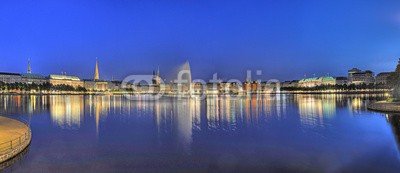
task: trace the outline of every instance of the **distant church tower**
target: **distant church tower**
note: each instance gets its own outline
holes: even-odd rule
[[[159,67],[158,68],[157,73],[153,71],[153,80],[152,81],[154,85],[160,85],[161,83],[161,79]]]
[[[27,72],[29,74],[31,74],[31,70],[30,59],[28,59],[28,63]]]
[[[98,59],[96,57],[96,64],[95,69],[94,80],[100,80],[99,73],[98,63]]]

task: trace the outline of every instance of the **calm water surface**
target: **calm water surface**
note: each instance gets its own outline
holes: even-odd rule
[[[384,99],[380,96],[366,95],[278,95],[252,96],[240,98],[222,97],[209,97],[203,100],[193,98],[180,100],[168,97],[155,101],[138,100],[130,101],[121,96],[12,96],[2,95],[0,99],[0,115],[16,118],[30,119],[33,137],[29,151],[18,161],[3,172],[55,172],[59,173],[84,172],[250,172],[400,172],[399,136],[400,132],[400,115],[392,115],[367,111],[366,105],[375,100]]]

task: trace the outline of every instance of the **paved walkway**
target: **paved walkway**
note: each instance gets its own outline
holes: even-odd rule
[[[19,137],[28,131],[28,127],[23,123],[9,118],[1,117],[0,115],[0,144],[13,140]]]
[[[17,156],[27,148],[30,143],[31,139],[31,132],[28,126],[23,123],[19,121],[4,117],[0,116],[0,171],[4,169],[13,164],[18,157]]]

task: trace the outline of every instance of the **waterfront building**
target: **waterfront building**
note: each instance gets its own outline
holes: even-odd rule
[[[352,83],[353,79],[353,75],[354,73],[358,73],[363,72],[359,69],[357,68],[353,68],[349,70],[348,71],[348,82],[351,83]]]
[[[202,83],[198,82],[195,82],[191,85],[193,85],[193,94],[201,94],[206,91],[205,90],[203,87],[204,87]]]
[[[347,85],[348,83],[348,78],[346,77],[338,77],[334,78],[336,79],[336,84],[341,85]]]
[[[84,80],[84,86],[86,90],[93,91],[107,91],[109,88],[109,82],[101,80],[100,81],[99,66],[98,60],[96,57],[96,60],[94,76],[93,80]]]
[[[69,85],[75,88],[79,87],[83,87],[84,86],[84,82],[80,80],[81,79],[75,76],[59,75],[57,75],[53,74],[49,76],[49,83],[53,85]]]
[[[38,74],[26,73],[22,73],[21,76],[21,83],[30,84],[41,84],[49,82],[49,81],[45,76]]]
[[[243,91],[246,92],[250,92],[251,90],[251,82],[247,81],[243,83]]]
[[[388,77],[394,73],[392,72],[384,72],[380,73],[376,75],[376,79],[375,83],[377,84],[381,84],[386,85],[388,81]]]
[[[165,93],[171,93],[172,90],[172,86],[169,84],[163,84],[161,85],[163,88]]]
[[[301,87],[314,87],[322,85],[335,85],[336,83],[336,79],[334,77],[330,76],[324,76],[322,77],[318,77],[306,78],[299,81],[298,86]]]
[[[375,83],[374,73],[373,72],[369,70],[363,71],[357,68],[353,68],[353,69],[348,70],[348,83],[350,84],[354,84],[358,85],[363,84],[368,84]]]
[[[122,87],[122,82],[120,81],[112,81],[108,82],[108,89],[113,90],[120,90]]]
[[[291,81],[283,81],[285,82],[281,82],[281,86],[284,87],[289,87],[289,85]]]
[[[336,81],[334,77],[330,76],[323,76],[325,77],[321,77],[319,78],[320,82],[320,85],[335,85],[336,83]]]
[[[38,74],[33,74],[31,70],[31,66],[30,59],[28,59],[28,61],[27,72],[21,74],[21,83],[29,84],[33,84],[33,83],[37,84],[41,84],[49,82],[48,81],[48,80],[45,76]]]
[[[253,81],[251,84],[251,90],[252,92],[256,92],[260,90],[261,88],[261,83],[258,81]]]
[[[219,92],[218,88],[219,82],[210,82],[208,83],[207,84],[207,94],[218,94]]]
[[[228,94],[230,93],[231,83],[225,82],[220,82],[218,85],[218,92],[221,94]]]
[[[229,94],[233,93],[238,94],[236,93],[242,92],[242,87],[240,83],[234,82],[225,82],[219,81],[217,82],[209,83],[207,84],[207,88],[210,94],[211,93]]]
[[[166,84],[162,83],[159,67],[158,68],[157,72],[153,70],[151,81],[152,82],[148,83],[143,81],[140,82],[142,83],[130,84],[128,83],[126,87],[127,88],[122,88],[122,86],[119,87],[122,89],[132,89],[136,92],[146,94],[150,94],[167,93],[171,92],[171,88],[175,86],[176,85],[170,84]],[[175,89],[178,90],[177,85]]]
[[[244,89],[240,90],[246,93],[253,93],[259,91],[261,91],[261,82],[259,81],[245,81],[247,82],[243,82],[242,87]]]
[[[305,78],[299,81],[299,86],[302,87],[314,87],[320,85],[320,82],[318,77],[314,77],[312,78]]]
[[[374,73],[372,71],[368,70],[367,71],[357,72],[352,74],[352,78],[350,82],[352,84],[360,85],[361,84],[371,84],[375,83]]]
[[[179,84],[179,83],[174,82],[169,84],[170,87],[170,91],[173,93],[178,94],[176,93],[181,93],[188,92],[189,90],[188,85]]]
[[[93,91],[105,91],[109,89],[109,83],[106,81],[98,81],[88,80],[84,80],[84,86],[86,90]]]
[[[236,82],[232,82],[230,83],[230,87],[229,89],[231,93],[237,94],[242,93],[243,89],[241,85],[243,84]]]
[[[154,93],[150,91],[150,85],[146,84],[137,84],[136,86],[135,84],[134,90],[137,92],[144,94],[150,94]]]
[[[280,84],[282,88],[283,87],[298,87],[299,81],[298,80],[295,80],[291,81],[285,81]]]
[[[21,74],[15,73],[0,72],[0,81],[4,83],[20,83],[21,81]]]
[[[261,91],[262,86],[260,81],[248,81],[244,82],[242,87],[244,92],[254,92],[252,93],[256,92]]]
[[[260,91],[263,92],[274,92],[279,90],[279,87],[281,87],[281,83],[277,82],[262,82],[261,85]]]

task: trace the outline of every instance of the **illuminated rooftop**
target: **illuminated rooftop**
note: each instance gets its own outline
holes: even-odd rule
[[[53,75],[55,74],[51,75],[50,74],[50,79],[63,80],[69,80],[76,81],[80,81],[80,78],[79,78],[75,76],[58,75]]]
[[[44,79],[47,77],[42,76],[44,75],[36,74],[23,73],[20,75],[24,78],[39,79]]]

